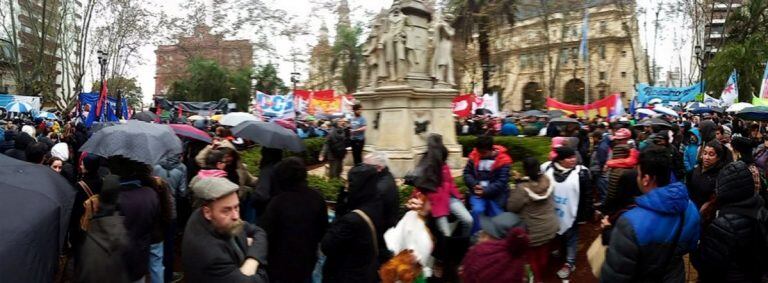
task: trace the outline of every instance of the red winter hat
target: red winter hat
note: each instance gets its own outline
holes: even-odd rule
[[[468,251],[462,263],[463,267],[462,279],[465,283],[522,282],[525,274],[524,267],[526,260],[524,256],[529,244],[528,236],[523,228],[517,227],[510,230],[505,239],[501,240],[493,240],[477,244]]]
[[[631,138],[631,133],[628,129],[624,128],[620,128],[622,129],[617,130],[611,138],[611,140],[620,140],[627,139]]]

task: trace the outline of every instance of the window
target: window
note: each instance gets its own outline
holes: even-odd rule
[[[627,53],[627,51],[622,50],[621,53],[621,55],[624,59],[626,57]]]
[[[524,54],[520,55],[520,68],[523,69],[527,68],[528,64],[528,56],[527,54]]]
[[[579,58],[579,48],[575,47],[574,47],[572,48],[571,49],[571,59],[576,60]]]
[[[576,28],[572,28],[571,31],[571,35],[572,37],[576,37],[578,36],[577,31],[577,29]]]
[[[600,59],[606,59],[606,49],[605,45],[600,45],[599,47],[599,51]]]
[[[625,72],[621,72],[621,76],[622,78],[626,78],[627,73]]]
[[[567,62],[569,58],[569,49],[567,48],[563,48],[562,50],[561,48],[560,59],[560,63],[567,63]]]
[[[600,73],[599,71],[599,80],[605,80],[606,78],[606,73],[601,71]]]
[[[599,23],[599,27],[600,33],[606,33],[607,31],[607,23],[604,21],[600,21]]]
[[[568,31],[568,27],[563,27],[561,33],[561,37],[563,38],[567,37]]]
[[[606,91],[604,90],[600,90],[599,93],[599,97],[600,99],[605,98],[605,95]]]

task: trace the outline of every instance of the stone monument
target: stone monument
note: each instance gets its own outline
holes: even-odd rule
[[[455,32],[450,25],[451,15],[433,18],[432,13],[421,0],[395,0],[391,8],[380,13],[371,25],[371,32],[364,46],[363,89],[354,95],[363,108],[363,115],[367,121],[365,152],[382,151],[388,154],[390,161],[390,169],[396,177],[402,177],[415,166],[426,147],[426,138],[431,133],[441,134],[449,153],[448,164],[453,168],[461,167],[461,147],[456,140],[451,102],[458,93],[454,88],[454,81],[451,37]]]

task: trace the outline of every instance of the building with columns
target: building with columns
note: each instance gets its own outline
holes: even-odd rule
[[[634,1],[618,0],[588,0],[588,41],[589,75],[587,79],[586,61],[579,57],[585,9],[579,8],[584,1],[550,1],[549,7],[542,7],[541,1],[535,0],[520,1],[514,26],[499,23],[499,28],[494,29],[491,35],[490,58],[491,66],[484,66],[492,71],[489,83],[491,90],[501,94],[500,109],[510,111],[539,108],[543,108],[547,96],[570,104],[584,104],[585,88],[589,85],[588,103],[615,93],[620,94],[622,99],[629,101],[633,96],[635,83],[648,81],[649,74],[646,56],[640,45]],[[476,63],[464,64],[471,67],[463,71],[462,86],[466,90],[472,85],[480,85],[482,73],[475,46],[469,46],[470,52],[475,57],[467,59]]]

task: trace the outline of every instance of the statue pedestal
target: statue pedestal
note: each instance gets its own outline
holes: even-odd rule
[[[378,151],[387,153],[390,161],[389,168],[395,177],[403,177],[409,171],[413,169],[423,153],[426,149],[426,138],[431,133],[436,133],[443,136],[443,141],[449,152],[448,164],[452,168],[458,168],[464,165],[461,161],[461,146],[457,143],[451,105],[452,99],[458,94],[457,90],[449,89],[439,89],[417,88],[409,86],[382,86],[372,90],[356,93],[355,98],[362,106],[362,114],[367,121],[365,152]],[[416,134],[416,123],[423,125],[427,123],[424,132]]]

